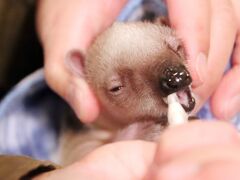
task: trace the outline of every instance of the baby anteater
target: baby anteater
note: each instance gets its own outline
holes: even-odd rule
[[[129,23],[115,23],[98,37],[96,39],[87,53],[84,65],[84,74],[90,86],[97,97],[100,105],[100,114],[96,121],[92,124],[86,125],[80,130],[65,129],[61,139],[60,156],[60,162],[64,164],[70,163],[80,158],[87,153],[100,146],[114,141],[136,139],[155,141],[159,136],[163,129],[168,126],[167,117],[167,105],[164,99],[171,93],[177,92],[179,98],[182,105],[186,111],[191,111],[194,107],[194,100],[189,89],[192,79],[186,67],[186,58],[183,47],[181,42],[170,28],[159,23],[141,22],[131,22]]]

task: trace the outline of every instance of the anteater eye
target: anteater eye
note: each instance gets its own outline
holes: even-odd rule
[[[110,92],[115,93],[119,91],[124,87],[122,86],[117,86],[112,88],[111,87]]]
[[[113,95],[117,95],[121,93],[122,93],[122,89],[124,88],[124,85],[122,80],[120,76],[121,75],[115,74],[111,76],[110,76],[108,81],[107,82],[107,88],[108,92],[112,94]]]

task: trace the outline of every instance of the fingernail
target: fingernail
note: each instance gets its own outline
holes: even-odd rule
[[[72,50],[66,55],[65,62],[66,66],[71,72],[72,73],[80,77],[83,77],[84,75],[84,57],[80,51],[78,50]]]
[[[153,179],[159,179],[176,180],[181,180],[192,179],[198,173],[199,169],[199,168],[197,165],[191,164],[173,163],[175,164],[171,164],[160,167],[160,169],[155,169],[157,173],[153,176]]]
[[[195,62],[193,62],[194,64],[197,76],[196,80],[193,85],[194,88],[202,85],[205,80],[206,80],[207,72],[208,68],[207,67],[207,58],[205,54],[201,52],[202,53],[199,53],[197,57]]]
[[[236,95],[238,96],[235,96],[227,102],[225,103],[225,107],[223,111],[224,111],[224,118],[225,120],[229,120],[235,116],[239,111],[240,113],[240,95]]]

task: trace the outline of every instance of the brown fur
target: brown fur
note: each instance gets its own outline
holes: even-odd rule
[[[80,158],[97,147],[110,142],[129,139],[140,139],[153,141],[157,139],[162,130],[167,126],[167,120],[166,116],[167,110],[167,106],[162,99],[163,95],[159,89],[159,80],[164,69],[170,65],[185,64],[185,57],[181,43],[176,37],[174,33],[169,27],[158,24],[143,22],[136,22],[134,23],[116,23],[100,35],[95,41],[88,51],[85,62],[85,74],[88,82],[98,98],[100,105],[101,112],[96,122],[90,125],[86,125],[84,130],[77,132],[69,130],[65,132],[61,141],[60,161],[64,164],[70,163]],[[114,92],[114,87],[122,86],[119,91]]]

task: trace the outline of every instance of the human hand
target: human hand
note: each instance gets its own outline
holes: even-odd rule
[[[148,179],[184,180],[197,179],[211,180],[238,179],[240,178],[239,170],[240,160],[240,141],[238,132],[230,125],[224,122],[213,122],[194,121],[181,126],[175,127],[166,131],[161,137],[155,153],[154,163],[153,164],[148,175]]]
[[[240,29],[240,4],[239,0],[188,0],[182,1],[166,0],[170,20],[171,24],[183,41],[189,58],[189,65],[193,80],[193,90],[197,95],[199,104],[196,106],[200,107],[203,102],[213,93],[211,101],[211,107],[214,114],[220,119],[228,119],[240,111],[240,81],[236,79],[240,76],[240,45],[239,47],[240,39],[238,34]],[[223,76],[226,65],[230,58],[233,51],[232,62],[231,62],[233,66],[229,72]]]
[[[154,143],[142,141],[126,141],[109,144],[101,147],[92,152],[80,161],[73,164],[65,168],[43,174],[35,179],[59,179],[57,180],[66,179],[125,179],[159,179],[163,180],[182,179],[218,179],[240,179],[239,171],[240,159],[240,143],[238,134],[234,128],[223,122],[205,122],[195,121],[183,125],[170,128],[164,132],[160,138],[159,143]]]
[[[83,58],[85,53],[95,36],[102,31],[113,22],[127,0],[110,1],[106,0],[97,1],[91,0],[86,1],[82,0],[60,0],[56,1],[46,0],[38,0],[37,27],[38,31],[44,50],[45,65],[44,70],[46,79],[50,87],[62,97],[71,105],[78,117],[84,122],[91,122],[96,118],[99,112],[98,102],[92,91],[84,78],[82,71],[83,71]]]

